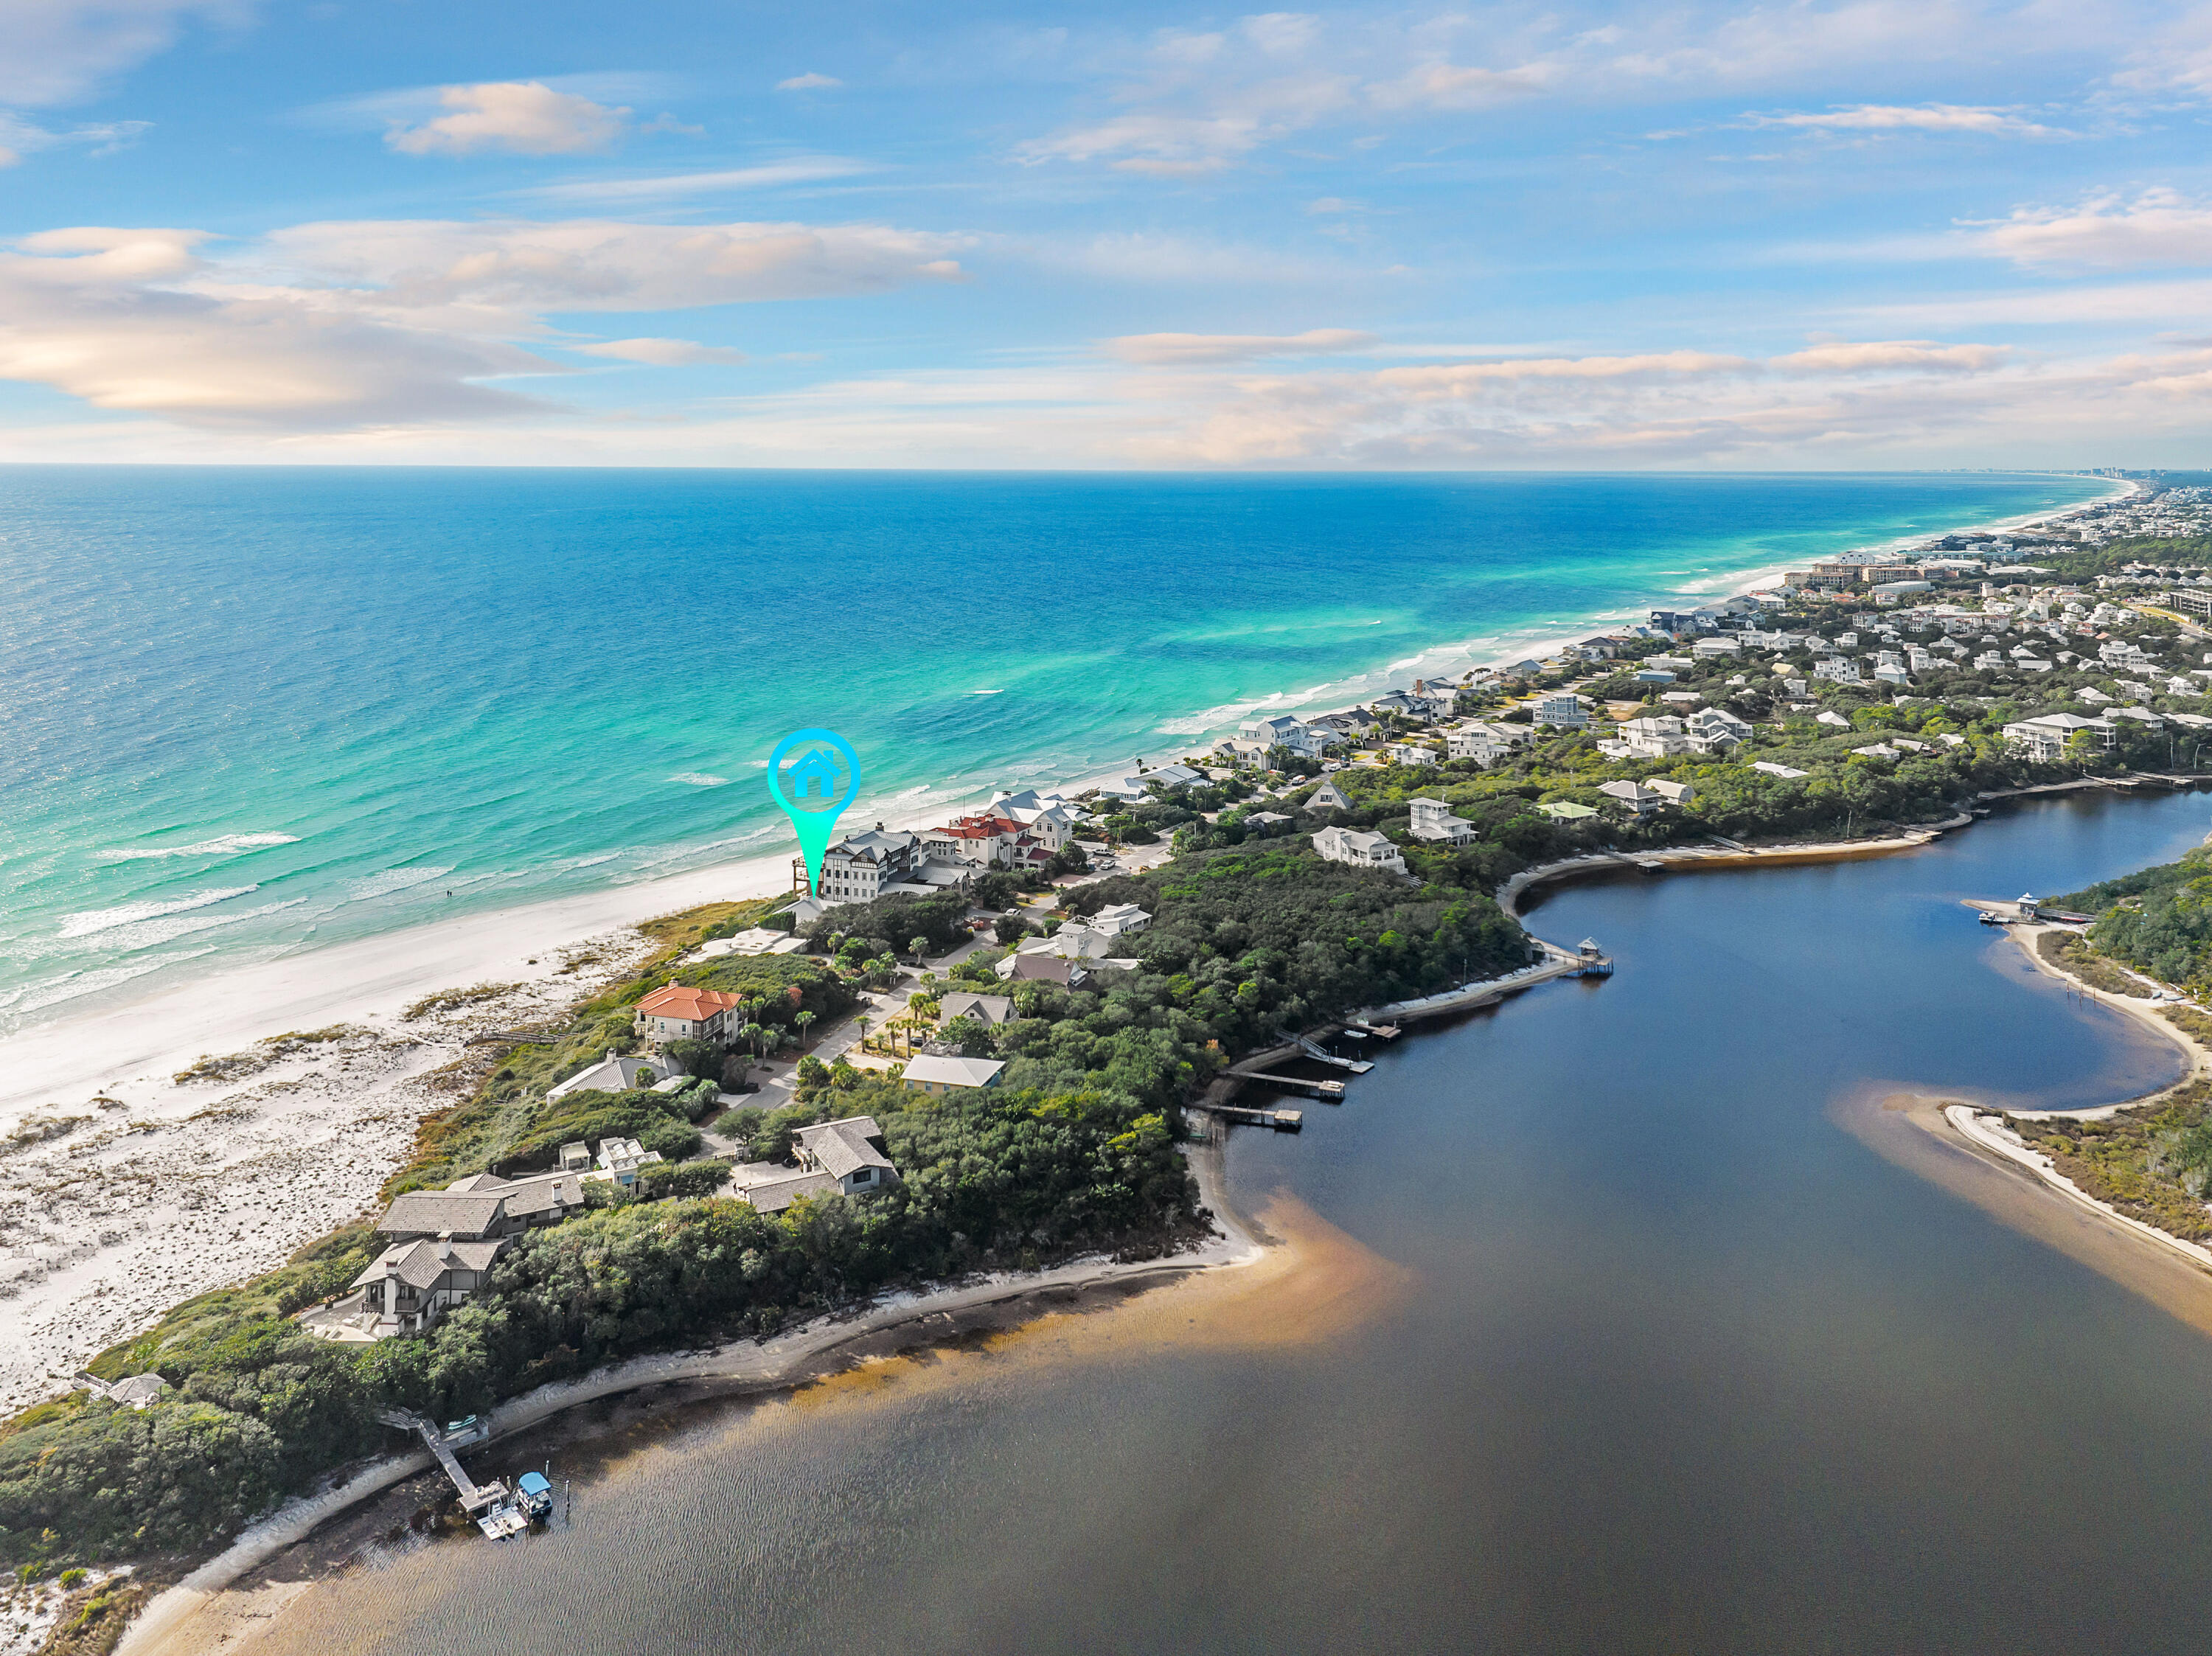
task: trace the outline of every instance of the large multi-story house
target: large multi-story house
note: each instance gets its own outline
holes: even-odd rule
[[[1402,874],[1407,871],[1401,851],[1381,833],[1364,832],[1332,825],[1318,831],[1312,836],[1315,851],[1324,858],[1356,867]]]
[[[944,863],[981,868],[1036,868],[1048,863],[1053,852],[1016,818],[988,810],[925,832],[921,837],[922,848],[930,858]]]
[[[995,794],[988,808],[990,814],[1009,817],[1019,823],[1049,852],[1058,852],[1073,838],[1079,814],[1077,809],[1059,794],[1041,794],[1032,789],[1016,793]]]
[[[921,840],[912,832],[888,830],[879,822],[873,829],[848,837],[830,846],[823,856],[817,895],[827,904],[869,902],[882,895],[886,889],[912,878]]]
[[[1316,729],[1290,715],[1280,715],[1244,721],[1239,727],[1239,737],[1259,747],[1262,752],[1276,746],[1310,757],[1320,757],[1328,747],[1341,738],[1332,732]]]
[[[683,1039],[720,1043],[726,1040],[732,1030],[732,1016],[739,1004],[739,997],[721,992],[670,984],[657,988],[637,1002],[633,1014],[635,1034],[656,1051],[671,1040]]]
[[[394,1199],[375,1228],[386,1245],[337,1301],[300,1313],[301,1325],[319,1337],[347,1344],[428,1331],[450,1311],[482,1290],[493,1262],[522,1230],[562,1220],[585,1205],[581,1180],[574,1171],[566,1169],[521,1180],[506,1180],[488,1174],[470,1176],[441,1191],[405,1192]]]
[[[1467,844],[1477,836],[1474,823],[1454,815],[1446,801],[1419,797],[1410,802],[1411,818],[1410,829],[1413,837],[1424,840],[1447,842],[1455,846]]]

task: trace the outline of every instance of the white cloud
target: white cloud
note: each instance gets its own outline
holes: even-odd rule
[[[1614,110],[1707,100],[1719,94],[1830,83],[1842,72],[1876,84],[1897,68],[1964,60],[1983,70],[2030,57],[2072,64],[2109,59],[2120,18],[2027,0],[1843,0],[1843,3],[1689,4],[1629,12],[1627,21],[1577,29],[1570,14],[1526,4],[1407,17],[1269,14],[1211,32],[1162,31],[1139,45],[1093,48],[1100,66],[1121,71],[1109,96],[1115,108],[1017,146],[1022,161],[1103,162],[1125,170],[1178,177],[1237,166],[1261,148],[1314,128],[1383,116],[1411,120],[1510,108],[1537,96]],[[1964,131],[2035,136],[2047,130],[2007,108],[1961,104],[1868,104],[1771,119],[1808,130]]]
[[[0,111],[0,167],[16,165],[28,154],[65,146],[90,145],[93,155],[106,155],[128,145],[151,124],[143,121],[123,121],[82,125],[60,131],[45,129]]]
[[[489,375],[556,372],[550,365],[509,344],[415,329],[280,294],[191,288],[209,269],[198,251],[206,235],[188,230],[82,228],[31,236],[0,258],[0,377],[46,384],[103,409],[161,414],[191,425],[301,431],[374,425],[392,420],[481,418],[532,412],[530,399],[473,383]]]
[[[440,89],[439,103],[450,112],[413,126],[397,124],[387,130],[384,141],[392,149],[409,155],[467,155],[489,150],[539,155],[589,153],[610,149],[625,131],[629,109],[612,107],[531,81],[447,86]]]
[[[748,167],[630,179],[586,179],[531,187],[513,193],[519,197],[548,201],[637,202],[666,200],[740,190],[760,189],[858,175],[874,170],[866,163],[833,156],[800,156]]]
[[[1861,105],[1837,107],[1825,112],[1747,116],[1745,119],[1753,125],[1834,131],[1888,131],[1966,132],[1994,136],[2058,136],[2055,129],[2027,121],[2008,110],[1993,107],[1933,104],[1910,106]]]
[[[400,310],[459,306],[521,313],[654,310],[878,292],[919,282],[958,280],[963,273],[950,254],[966,244],[962,239],[869,224],[818,226],[783,221],[667,226],[614,220],[531,221],[329,221],[278,230],[265,240],[274,255],[317,276],[371,288],[380,306]]]
[[[493,378],[569,373],[515,342],[550,337],[550,313],[646,311],[860,293],[959,276],[947,240],[885,227],[783,224],[660,226],[603,221],[507,222],[373,221],[306,225],[276,233],[248,253],[218,261],[208,255],[209,234],[194,229],[78,227],[31,235],[0,258],[0,377],[46,384],[103,409],[157,414],[191,426],[296,433],[447,424],[542,414],[546,404],[482,382]],[[654,364],[743,361],[740,354],[674,339],[638,338],[578,347],[588,354]]]
[[[781,91],[798,91],[840,88],[845,84],[842,81],[835,77],[814,72],[807,72],[777,82],[775,89]]]
[[[2189,201],[2177,191],[2162,188],[2146,191],[2130,202],[2107,194],[2071,207],[2023,207],[2004,221],[1973,224],[1978,248],[2028,267],[2127,268],[2154,265],[2212,264],[2212,207]]]
[[[749,360],[744,353],[734,349],[708,346],[681,339],[641,337],[588,344],[572,345],[568,348],[583,354],[655,366],[673,367],[702,364],[743,364]]]
[[[252,0],[5,0],[0,6],[0,102],[25,106],[46,106],[67,101],[94,90],[101,81],[167,48],[189,21],[239,27],[253,15]]]
[[[1367,350],[1377,343],[1374,335],[1345,329],[1320,329],[1291,336],[1210,335],[1166,332],[1121,337],[1103,342],[1106,351],[1122,361],[1144,366],[1178,366],[1236,363],[1272,357],[1296,357]]]

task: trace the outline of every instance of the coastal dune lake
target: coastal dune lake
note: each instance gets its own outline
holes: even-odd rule
[[[250,1646],[268,1653],[978,1651],[2200,1652],[2212,1586],[2212,1344],[2163,1309],[1872,1149],[1838,1120],[1844,1102],[1897,1087],[2064,1106],[2109,1101],[2175,1079],[2179,1054],[2028,971],[1957,899],[2062,890],[2179,854],[2212,828],[2212,799],[2067,798],[2023,805],[1913,854],[1832,865],[1611,880],[1561,889],[1529,917],[1536,931],[1570,944],[1595,935],[1620,963],[1611,980],[1561,983],[1388,1048],[1339,1109],[1310,1105],[1302,1137],[1235,1133],[1226,1166],[1236,1203],[1297,1240],[1302,1262],[1273,1286],[1282,1321],[1210,1313],[1227,1277],[834,1380],[782,1400],[694,1410],[666,1429],[568,1449],[574,1511],[548,1532],[503,1547],[472,1539],[400,1548],[307,1588]],[[1291,1313],[1309,1289],[1334,1307],[1302,1323]]]

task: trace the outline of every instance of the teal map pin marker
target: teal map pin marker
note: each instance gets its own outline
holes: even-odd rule
[[[769,790],[793,824],[805,862],[811,893],[817,895],[822,862],[831,839],[836,818],[857,795],[861,772],[853,747],[834,731],[815,728],[799,731],[785,737],[772,752],[768,770]]]

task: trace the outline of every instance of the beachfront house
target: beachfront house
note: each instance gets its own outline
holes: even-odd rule
[[[880,822],[872,830],[848,836],[829,847],[823,856],[817,895],[830,904],[872,902],[890,887],[911,878],[921,840],[912,832],[887,830]]]
[[[384,1249],[335,1301],[301,1312],[296,1319],[307,1332],[341,1343],[363,1343],[429,1331],[451,1309],[469,1301],[483,1287],[491,1264],[521,1231],[564,1219],[585,1205],[581,1180],[574,1171],[557,1171],[512,1180],[483,1173],[455,1181],[444,1190],[405,1192],[394,1198],[375,1228]]]
[[[1401,852],[1393,842],[1379,833],[1369,833],[1334,826],[1320,829],[1312,837],[1315,850],[1322,858],[1363,869],[1402,874],[1407,871]]]
[[[1410,833],[1413,838],[1458,846],[1468,843],[1477,837],[1474,824],[1453,814],[1446,801],[1426,798],[1418,798],[1410,802]]]
[[[1332,732],[1316,729],[1287,714],[1244,721],[1239,727],[1239,736],[1246,742],[1255,744],[1262,753],[1272,748],[1279,747],[1305,756],[1317,758],[1339,738]]]
[[[168,1383],[159,1374],[145,1373],[112,1382],[106,1381],[88,1371],[80,1370],[73,1377],[73,1386],[134,1411],[143,1411],[169,1391]]]
[[[593,1090],[613,1092],[643,1089],[665,1078],[670,1066],[656,1059],[640,1057],[617,1057],[610,1052],[597,1062],[560,1082],[547,1091],[548,1101],[558,1100],[574,1092]]]
[[[902,1078],[906,1085],[934,1097],[958,1089],[990,1088],[998,1084],[1006,1065],[1000,1060],[921,1054],[911,1059],[905,1066]]]
[[[634,1029],[638,1037],[656,1051],[674,1039],[694,1040],[720,1044],[726,1040],[733,1027],[732,1015],[741,1002],[738,997],[721,992],[671,984],[658,988],[638,1001],[634,1011]]]
[[[1033,789],[1014,793],[995,793],[988,806],[988,814],[1011,819],[1022,826],[1038,844],[1054,853],[1062,849],[1073,837],[1083,816],[1074,805],[1058,794],[1042,794]]]
[[[1571,800],[1558,800],[1542,803],[1538,808],[1542,813],[1561,822],[1574,822],[1584,821],[1595,817],[1599,813],[1593,808]]]

